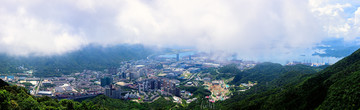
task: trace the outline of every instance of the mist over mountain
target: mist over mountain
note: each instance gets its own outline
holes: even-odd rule
[[[338,109],[353,110],[360,109],[360,0],[103,0],[0,0],[0,109],[11,110],[115,110],[119,109],[134,110],[298,110],[323,110]]]
[[[310,68],[306,69],[304,68],[297,72],[285,75],[281,77],[277,78],[273,81],[254,88],[250,91],[248,91],[242,94],[236,95],[230,100],[228,100],[221,102],[223,109],[293,109],[359,109],[359,91],[360,89],[358,83],[360,81],[359,76],[359,70],[358,68],[360,59],[360,50],[357,51],[346,57],[335,64],[315,74],[312,72],[308,72]],[[302,76],[300,71],[308,71],[307,73],[311,73],[313,74],[302,74]],[[282,82],[288,82],[284,85],[279,85]],[[269,89],[270,88],[275,86],[275,88]],[[256,90],[262,92],[255,92]]]
[[[162,98],[152,103],[140,103],[129,101],[125,101],[117,99],[112,99],[103,95],[88,99],[82,102],[78,102],[70,100],[58,100],[47,97],[35,97],[28,94],[24,88],[10,85],[0,79],[0,96],[2,100],[0,100],[0,107],[13,108],[63,108],[94,109],[116,109],[120,108],[127,109],[131,109],[135,108],[140,109],[165,109],[174,108],[182,110],[183,109],[217,109],[246,110],[269,109],[298,109],[302,110],[307,109],[359,109],[359,93],[360,87],[358,83],[360,81],[358,68],[360,59],[360,50],[357,51],[333,65],[322,70],[322,67],[312,67],[304,65],[283,66],[273,63],[263,63],[254,68],[243,71],[237,70],[237,68],[232,65],[225,66],[219,69],[222,72],[229,73],[237,75],[233,83],[243,82],[250,80],[256,80],[260,82],[257,85],[244,92],[235,92],[233,96],[227,100],[214,103],[209,102],[204,98],[200,98],[187,106],[183,106],[167,101],[167,99]],[[16,106],[19,102],[20,105]]]
[[[277,0],[273,1],[263,0],[256,1],[250,0],[235,1],[231,0],[220,1],[214,0],[177,0],[173,1],[159,0],[148,0],[95,1],[91,0],[87,1],[82,0],[74,2],[70,0],[49,2],[41,0],[31,1],[22,0],[22,1],[3,0],[0,4],[0,52],[15,56],[35,55],[39,56],[60,55],[83,48],[90,44],[95,44],[104,46],[122,44],[142,44],[146,46],[161,47],[188,47],[197,49],[204,52],[220,53],[230,55],[236,53],[239,59],[244,59],[284,63],[288,60],[295,60],[301,58],[300,54],[312,57],[317,45],[321,45],[323,41],[335,38],[341,38],[345,40],[358,42],[359,28],[359,2],[355,0],[344,1],[340,0],[307,0],[303,1],[293,0]]]
[[[26,70],[35,70],[35,76],[59,76],[62,74],[70,74],[76,72],[81,72],[85,69],[98,70],[102,70],[107,69],[111,67],[116,67],[120,66],[122,61],[145,59],[154,52],[152,49],[147,48],[141,45],[119,45],[108,47],[104,47],[97,45],[90,45],[79,50],[64,54],[51,56],[28,56],[24,57],[20,56],[10,56],[2,54],[0,58],[1,64],[0,73],[21,73]]]

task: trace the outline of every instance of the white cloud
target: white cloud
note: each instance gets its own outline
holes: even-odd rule
[[[44,21],[40,21],[34,17],[28,16],[26,10],[19,8],[17,12],[0,15],[0,51],[12,55],[46,55],[61,54],[66,52],[75,50],[80,48],[80,46],[85,45],[86,41],[82,37],[81,35],[70,33],[69,29],[71,29],[71,27],[56,23]]]
[[[358,38],[360,34],[359,31],[358,21],[358,17],[357,17],[360,12],[358,7],[356,7],[360,5],[360,1],[356,0],[349,0],[345,1],[339,0],[310,0],[310,6],[312,11],[318,19],[320,19],[322,23],[325,32],[327,32],[329,37],[332,37],[343,38],[348,41],[350,41],[354,40]]]
[[[323,38],[321,35],[321,26],[317,25],[317,22],[308,8],[307,10],[307,1],[281,0],[270,1],[258,0],[226,1],[210,0],[202,0],[194,1],[186,0],[176,1],[157,0],[147,3],[135,0],[128,0],[126,7],[123,7],[118,16],[118,26],[130,36],[131,42],[138,42],[151,45],[177,45],[194,46],[201,50],[208,51],[221,51],[229,53],[238,52],[240,57],[251,56],[261,57],[264,59],[270,60],[274,59],[273,55],[283,54],[287,54],[295,49],[304,49],[312,47],[313,44],[318,42]]]
[[[219,51],[230,54],[237,53],[242,58],[248,58],[272,61],[278,61],[308,52],[314,45],[329,37],[343,37],[347,39],[354,39],[358,34],[359,11],[353,10],[348,11],[348,9],[353,7],[360,3],[354,0],[350,2],[346,2],[338,0],[311,0],[307,1],[297,0],[180,0],[108,0],[104,1],[96,0],[82,0],[74,1],[70,0],[60,1],[47,1],[41,0],[29,1],[23,0],[17,1],[5,0],[0,2],[0,47],[0,51],[14,55],[26,55],[30,54],[45,55],[59,54],[70,51],[76,50],[90,43],[95,43],[103,45],[112,45],[124,43],[140,43],[146,45],[163,47],[170,46],[179,46],[194,47],[203,51]]]

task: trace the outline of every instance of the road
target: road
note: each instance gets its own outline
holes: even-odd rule
[[[42,86],[42,80],[40,78],[40,80],[36,86],[34,87],[33,92],[34,94],[32,95],[37,95],[41,86]],[[36,89],[36,90],[35,91],[35,89]]]

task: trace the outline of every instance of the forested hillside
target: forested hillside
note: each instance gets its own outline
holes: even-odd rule
[[[23,68],[31,69],[35,69],[34,75],[43,77],[50,76],[58,76],[62,74],[69,74],[73,72],[80,72],[85,69],[98,70],[103,70],[112,67],[116,67],[120,65],[121,61],[131,60],[144,59],[152,53],[151,49],[146,48],[141,45],[120,45],[109,47],[104,47],[93,45],[84,48],[80,50],[65,54],[61,55],[49,56],[36,56],[20,57],[16,57],[4,55],[0,55],[0,73],[11,73],[24,72]]]
[[[253,81],[258,81],[259,84],[262,85],[270,82],[274,80],[282,77],[286,77],[287,74],[288,76],[288,77],[299,74],[312,74],[318,72],[316,71],[321,69],[319,68],[317,68],[303,65],[283,66],[279,64],[266,62],[267,63],[262,63],[255,66],[254,68],[242,71],[238,70],[233,70],[236,69],[235,67],[231,67],[234,69],[231,71],[236,72],[235,75],[236,75],[234,79],[231,83],[237,85],[244,82]]]
[[[247,96],[239,95],[234,96],[231,100],[224,101],[219,104],[222,109],[290,109],[298,109],[302,110],[315,109],[359,109],[360,107],[360,49],[351,55],[345,58],[333,65],[313,75],[300,75],[296,76],[298,72],[291,73],[283,76],[293,76],[295,75],[294,79],[285,78],[274,81],[277,82],[285,80],[293,83],[284,83],[285,85],[276,87],[270,90],[262,92]],[[256,88],[252,88],[252,91],[256,90]]]

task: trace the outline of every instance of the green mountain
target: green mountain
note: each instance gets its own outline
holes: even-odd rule
[[[22,87],[14,86],[10,86],[5,82],[0,79],[0,108],[5,109],[86,109],[90,110],[95,109],[220,109],[225,110],[232,109],[237,110],[242,109],[246,110],[269,109],[273,110],[294,109],[304,110],[313,109],[360,109],[360,49],[351,55],[341,60],[335,64],[324,69],[311,67],[303,65],[287,66],[282,66],[278,64],[270,63],[266,63],[260,64],[253,68],[248,70],[240,71],[234,66],[226,66],[218,70],[222,73],[230,73],[236,75],[232,83],[237,84],[249,81],[257,81],[258,85],[254,86],[250,89],[244,92],[236,92],[230,99],[213,103],[208,102],[205,98],[201,98],[185,106],[173,103],[163,98],[151,103],[138,104],[138,103],[109,98],[104,96],[100,96],[80,102],[69,100],[58,100],[47,97],[35,97],[28,94],[27,90]]]
[[[176,109],[180,109],[180,105],[177,104],[171,101],[173,99],[166,100],[165,98],[161,97],[155,101],[151,103],[141,103],[130,101],[123,100],[119,99],[114,99],[107,97],[103,95],[99,95],[99,96],[90,99],[86,99],[85,102],[91,102],[97,105],[100,105],[100,107],[112,110],[134,110],[132,109],[139,110],[163,110]]]
[[[35,76],[44,77],[48,77],[59,76],[62,74],[69,74],[75,72],[81,72],[85,69],[96,70],[102,70],[107,69],[111,67],[118,67],[122,61],[133,60],[144,59],[151,54],[152,54],[152,50],[145,47],[141,45],[118,45],[109,47],[105,47],[94,45],[90,45],[79,50],[61,55],[47,56],[39,56],[17,57],[9,56],[4,54],[0,55],[0,73],[12,73],[23,72],[24,68],[36,70],[34,71]]]
[[[287,66],[283,66],[279,64],[266,62],[268,63],[262,63],[255,66],[254,68],[240,72],[237,74],[232,82],[234,84],[238,85],[238,84],[250,81],[257,81],[262,84],[267,83],[282,76],[283,75],[290,72],[295,73],[300,73],[307,74],[316,73],[316,68],[308,66],[303,65]]]
[[[291,109],[301,109],[299,110],[308,109],[359,109],[360,107],[360,50],[357,51],[333,65],[313,75],[293,79],[297,84],[288,86],[288,84],[263,92],[236,99],[235,97],[241,97],[239,96],[234,96],[234,99],[228,101],[220,102],[220,108],[225,109]],[[294,75],[293,73],[288,75]],[[252,88],[253,90],[256,88]]]

